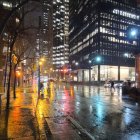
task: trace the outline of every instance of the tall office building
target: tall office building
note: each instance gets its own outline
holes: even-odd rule
[[[73,69],[78,69],[77,74],[78,76],[74,80],[81,81],[104,81],[108,79],[119,81],[128,79],[135,80],[135,58],[134,54],[139,50],[137,41],[132,41],[130,37],[134,37],[137,31],[133,30],[131,32],[128,32],[130,27],[136,27],[139,23],[140,18],[139,14],[139,9],[137,9],[137,0],[71,0],[70,3],[70,61]]]
[[[48,50],[48,56],[51,57],[51,60],[53,64],[57,67],[60,67],[65,64],[68,64],[68,57],[69,53],[68,42],[69,22],[69,17],[68,19],[69,13],[69,0],[51,0],[53,1],[47,0],[42,0],[42,16],[43,14],[42,18],[43,36],[44,48],[47,48]]]
[[[52,60],[52,54],[53,38],[53,31],[52,26],[53,28],[52,22],[53,24],[52,20],[53,8],[52,1],[48,0],[44,0],[40,1],[42,2],[42,15],[41,24],[42,36],[41,36],[43,40],[42,41],[42,47],[44,55],[47,55],[50,61]]]
[[[69,63],[69,53],[68,40],[69,24],[69,0],[53,0],[53,64],[57,66],[55,67],[60,67],[64,65]]]

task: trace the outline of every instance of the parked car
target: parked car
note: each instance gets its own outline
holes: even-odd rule
[[[121,88],[123,85],[123,83],[116,83],[115,82],[114,87],[119,88]]]
[[[109,83],[105,83],[104,86],[106,88],[107,88],[111,87],[111,83],[107,82]]]
[[[116,88],[121,88],[123,85],[123,83],[115,83],[114,86]],[[108,82],[104,84],[104,87],[107,88],[111,87],[111,83],[109,82]]]

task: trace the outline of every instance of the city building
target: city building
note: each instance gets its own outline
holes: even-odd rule
[[[42,5],[42,13],[41,24],[42,36],[41,34],[42,41],[42,45],[41,43],[43,54],[46,55],[48,57],[49,61],[52,61],[52,55],[53,39],[53,27],[52,23],[53,23],[52,19],[53,9],[53,5],[52,1],[48,0],[43,0],[41,1]]]
[[[87,82],[92,81],[104,81],[109,80],[120,81],[129,79],[133,81],[135,80],[135,54],[139,49],[137,40],[131,40],[131,37],[134,38],[138,30],[130,30],[134,27],[138,27],[140,19],[139,13],[139,9],[137,7],[137,1],[135,0],[75,0],[71,0],[70,5],[70,34],[69,38],[70,42],[70,60],[71,66],[77,75],[74,76],[74,80],[79,82],[83,81]]]
[[[47,0],[43,0],[41,1],[42,5],[42,19],[41,17],[42,22],[41,26],[42,30],[42,39],[43,37],[42,44],[43,52],[46,52],[45,55],[48,56],[49,61],[58,68],[62,66],[63,65],[68,64],[69,56],[68,38],[69,26],[69,17],[68,19],[69,13],[69,0],[51,0],[53,1]]]
[[[69,48],[68,44],[69,28],[69,0],[53,0],[53,64],[58,68],[69,63]]]

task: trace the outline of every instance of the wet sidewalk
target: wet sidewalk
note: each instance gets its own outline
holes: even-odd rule
[[[0,105],[0,140],[5,140],[9,139],[16,140],[36,140],[40,139],[40,133],[37,119],[36,114],[36,108],[37,98],[37,94],[33,92],[30,88],[19,88],[21,89],[17,89],[17,98],[15,99],[12,98],[12,91],[11,94],[11,102],[9,110],[6,110],[5,107],[6,100],[4,96],[2,99],[2,101]]]

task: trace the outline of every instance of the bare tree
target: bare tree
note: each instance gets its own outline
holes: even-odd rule
[[[23,39],[23,35],[21,40],[21,38],[19,38],[19,39],[16,43],[19,41],[20,43],[20,47],[17,47],[18,51],[15,52],[16,60],[16,61],[13,67],[15,68],[13,68],[14,72],[14,78],[13,93],[13,97],[16,98],[16,88],[17,78],[16,74],[17,66],[22,62],[25,60],[32,59],[34,58],[34,54],[32,50],[35,50],[32,48],[36,45],[31,45],[33,44],[29,43],[30,40],[31,43],[31,38],[28,36],[27,35],[24,37],[26,37],[26,41],[27,41],[28,41],[28,42],[28,43],[24,44],[23,42],[23,44],[21,43],[22,41],[23,40],[25,41],[25,38]],[[15,46],[18,46],[18,44],[16,45],[15,43]],[[28,37],[28,40],[27,40],[27,37]]]
[[[37,28],[35,27],[28,27],[24,28],[22,22],[23,24],[24,18],[29,12],[35,11],[34,10],[38,7],[35,7],[33,8],[28,11],[24,12],[22,16],[21,15],[21,19],[19,16],[19,23],[16,23],[16,27],[14,24],[16,22],[14,21],[16,16],[14,14],[12,18],[11,16],[11,20],[8,21],[10,22],[6,25],[7,29],[6,27],[8,33],[10,37],[9,53],[9,68],[8,80],[7,91],[7,108],[9,108],[10,98],[10,87],[12,72],[12,56],[14,51],[14,47],[18,37],[19,39],[22,34],[23,36],[23,32],[25,32],[25,30],[33,28]],[[22,49],[22,54],[26,53],[27,47],[24,51],[24,48],[22,48],[23,50]],[[14,71],[16,71],[17,63],[14,68]],[[18,59],[18,64],[21,60],[22,59]],[[15,93],[14,96],[15,97],[16,97]]]

